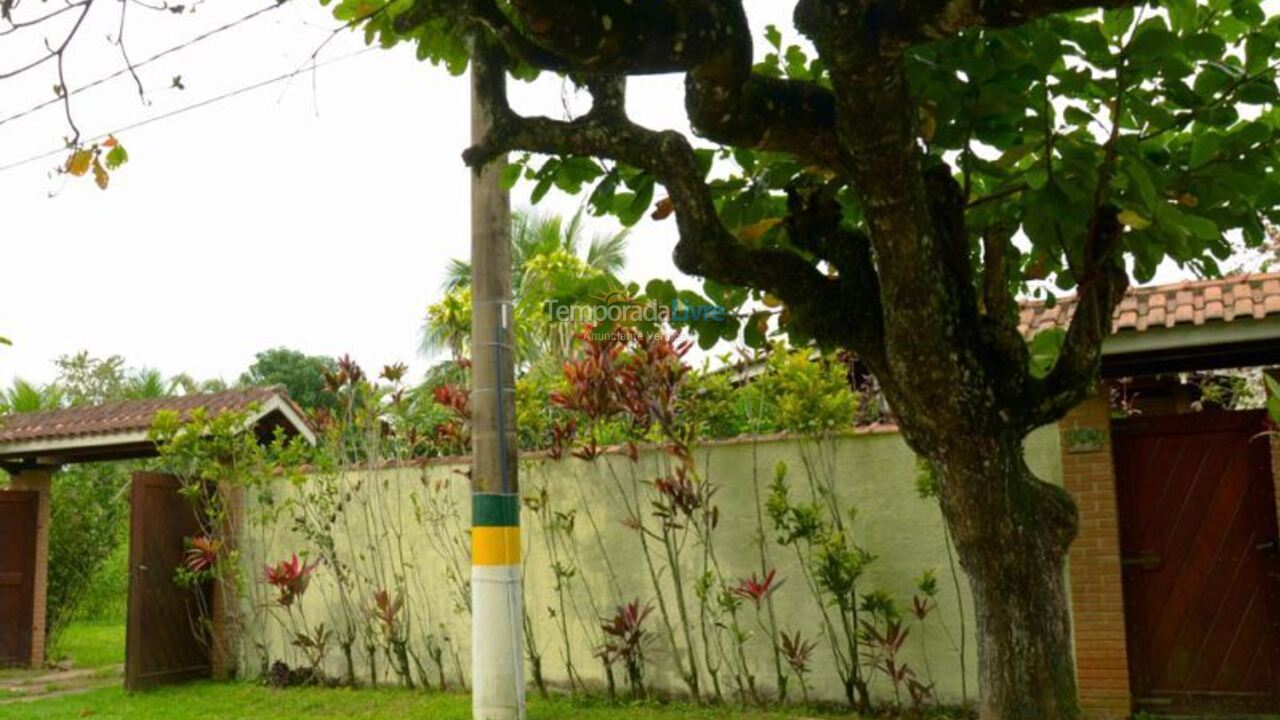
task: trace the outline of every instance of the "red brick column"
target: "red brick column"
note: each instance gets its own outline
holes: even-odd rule
[[[1077,502],[1080,515],[1080,532],[1069,552],[1070,592],[1074,630],[1078,687],[1083,711],[1086,718],[1125,718],[1132,712],[1125,629],[1118,514],[1110,429],[1110,414],[1106,388],[1102,389],[1069,413],[1060,423],[1064,485]]]
[[[22,470],[12,477],[11,487],[14,490],[34,491],[39,493],[37,524],[36,553],[34,584],[31,667],[38,668],[43,666],[46,658],[46,634],[49,537],[52,471],[48,469]]]

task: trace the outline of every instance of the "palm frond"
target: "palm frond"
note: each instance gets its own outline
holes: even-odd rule
[[[612,235],[594,235],[588,247],[585,260],[589,267],[611,274],[616,274],[625,268],[629,243],[629,231],[625,229]]]
[[[440,289],[447,293],[462,288],[470,287],[472,280],[472,267],[469,261],[457,258],[452,258],[447,265]]]

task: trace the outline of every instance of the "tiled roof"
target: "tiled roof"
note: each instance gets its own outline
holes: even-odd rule
[[[1247,319],[1259,320],[1271,316],[1280,316],[1280,273],[1240,275],[1214,280],[1190,281],[1158,286],[1131,288],[1117,308],[1113,322],[1113,332],[1129,330],[1138,332],[1181,325],[1202,325],[1208,322],[1230,322]],[[1042,330],[1068,326],[1076,304],[1075,296],[1060,299],[1051,309],[1042,301],[1024,302],[1021,307],[1020,328],[1024,335],[1031,336]]]
[[[187,418],[197,408],[213,414],[229,411],[244,411],[254,407],[263,407],[275,400],[283,401],[295,410],[298,419],[306,416],[291,403],[282,387],[268,387],[171,397],[125,401],[97,406],[76,407],[56,410],[0,416],[0,446],[23,443],[139,433],[148,431],[158,411],[174,411]]]

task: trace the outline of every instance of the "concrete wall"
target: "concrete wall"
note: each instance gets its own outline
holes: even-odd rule
[[[698,467],[719,489],[714,499],[722,514],[713,545],[727,580],[760,572],[757,511],[779,460],[789,465],[793,498],[808,500],[806,466],[831,468],[842,508],[857,510],[856,541],[876,556],[860,582],[859,593],[882,589],[895,598],[911,632],[903,658],[925,679],[931,674],[942,702],[959,703],[963,691],[959,651],[961,619],[937,502],[917,497],[915,457],[895,432],[866,432],[834,439],[825,446],[778,438],[717,443],[698,452]],[[371,609],[373,594],[380,587],[403,587],[412,654],[435,676],[429,647],[442,648],[445,678],[455,687],[462,668],[468,668],[467,645],[470,626],[460,581],[469,576],[466,529],[470,515],[465,465],[441,463],[341,477],[341,505],[332,508],[337,546],[352,580],[346,601],[336,587],[334,567],[320,566],[300,608],[290,611],[270,605],[271,593],[255,570],[246,609],[259,618],[272,616],[265,643],[250,637],[244,648],[264,643],[267,657],[302,665],[301,653],[288,645],[285,634],[324,622],[328,628],[342,627],[342,606]],[[553,511],[573,514],[572,549],[557,546],[562,564],[576,564],[577,574],[565,580],[570,652],[579,675],[590,685],[600,687],[604,673],[592,654],[598,642],[598,616],[629,600],[653,601],[654,592],[637,533],[625,526],[624,498],[636,482],[657,477],[664,455],[645,450],[636,464],[618,454],[591,461],[527,460],[522,466],[522,491],[528,497],[545,488]],[[559,605],[546,537],[532,511],[523,512],[527,609],[548,682],[567,686]],[[297,553],[315,555],[314,545],[291,528],[289,499],[314,490],[314,478],[298,486],[281,482],[248,504],[249,528],[241,542],[247,567],[258,568]],[[793,548],[778,546],[766,516],[766,550],[784,583],[774,596],[781,629],[822,640],[821,614],[801,575]],[[683,689],[657,610],[647,623],[656,638],[650,655],[651,675],[659,688],[678,693]],[[1028,441],[1028,461],[1047,481],[1062,483],[1058,432],[1051,428],[1034,433]],[[771,651],[749,604],[740,614],[743,627],[754,632],[749,654],[759,686],[769,692],[774,676]],[[844,699],[825,639],[816,652],[809,682],[815,699]],[[932,569],[939,579],[938,610],[922,628],[909,613],[917,576]],[[966,629],[968,698],[976,697],[976,654],[970,596],[960,577]],[[691,536],[680,555],[687,583],[703,574],[704,550]],[[341,677],[344,667],[334,640],[328,672]],[[875,677],[872,692],[884,700],[892,691],[884,677]],[[674,602],[669,573],[662,577],[669,604]],[[259,522],[264,509],[278,516],[274,523]],[[686,598],[696,620],[697,601],[690,590]],[[703,688],[711,687],[702,653]],[[250,657],[246,668],[261,667],[261,657]],[[725,695],[734,694],[722,670]],[[385,673],[387,658],[377,658]]]

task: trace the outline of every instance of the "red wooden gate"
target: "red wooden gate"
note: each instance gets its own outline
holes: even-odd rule
[[[180,482],[173,476],[134,472],[131,489],[130,578],[126,656],[126,689],[134,690],[210,677],[211,669],[207,624],[201,619],[201,600],[193,590],[177,586],[174,575],[185,559],[184,540],[201,534],[201,526],[190,502],[179,494]],[[203,608],[210,607],[211,592],[204,588]]]
[[[1175,712],[1280,712],[1280,558],[1277,553],[1277,509],[1268,438],[1257,437],[1263,428],[1263,414],[1224,412],[1116,421],[1113,428],[1131,686],[1139,708]]]
[[[0,666],[30,665],[32,648],[33,611],[39,496],[38,492],[22,491],[0,491]]]

